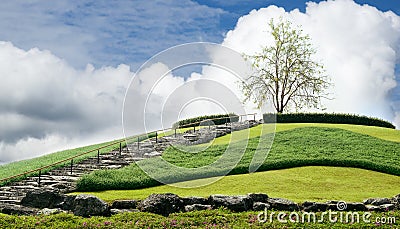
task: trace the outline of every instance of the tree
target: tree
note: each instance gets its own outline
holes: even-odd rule
[[[313,60],[313,57],[316,52],[312,45],[309,35],[303,35],[301,28],[297,29],[292,28],[292,24],[288,21],[281,18],[277,24],[271,19],[269,25],[274,42],[273,46],[264,46],[260,52],[253,55],[243,55],[246,59],[251,61],[254,72],[241,84],[245,97],[245,101],[252,99],[256,104],[259,109],[268,99],[272,102],[277,112],[280,113],[294,108],[298,110],[302,108],[316,108],[320,110],[321,98],[327,98],[328,94],[324,92],[330,84],[324,70],[323,65]]]

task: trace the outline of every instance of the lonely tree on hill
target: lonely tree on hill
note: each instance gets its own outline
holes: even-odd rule
[[[274,42],[273,46],[267,46],[263,47],[261,52],[254,55],[244,55],[247,60],[251,61],[254,72],[242,84],[242,89],[246,98],[245,101],[250,99],[255,101],[259,109],[266,101],[272,102],[277,112],[281,113],[292,108],[298,110],[302,108],[320,108],[321,98],[328,96],[324,92],[329,86],[328,78],[324,73],[323,65],[313,60],[313,56],[316,52],[311,43],[311,38],[307,35],[303,35],[301,29],[293,29],[290,22],[281,18],[276,25],[272,19],[269,24]]]

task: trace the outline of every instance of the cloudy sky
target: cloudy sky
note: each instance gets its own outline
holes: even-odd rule
[[[318,50],[317,57],[323,62],[336,87],[330,90],[335,99],[325,103],[329,111],[352,113],[374,116],[388,120],[400,127],[400,5],[396,1],[348,0],[306,2],[302,0],[236,0],[228,1],[206,0],[169,0],[157,1],[123,0],[116,1],[98,0],[71,1],[67,0],[3,0],[0,5],[0,160],[4,162],[33,157],[54,151],[122,137],[121,116],[125,92],[134,74],[144,62],[159,52],[179,44],[202,41],[222,44],[241,53],[253,53],[269,42],[267,22],[272,18],[284,17],[299,25],[309,34]],[[203,77],[217,78],[209,69],[200,69],[197,73],[188,75],[172,74],[165,78],[167,89],[176,88],[191,80]],[[169,97],[165,91],[160,93],[160,97]],[[142,78],[140,82],[145,86],[147,78]],[[165,67],[158,63],[158,68]]]

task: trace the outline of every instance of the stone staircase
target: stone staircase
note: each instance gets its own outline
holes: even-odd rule
[[[11,183],[5,186],[0,187],[0,207],[6,205],[19,205],[23,197],[30,191],[41,189],[57,190],[59,192],[65,193],[73,191],[76,186],[76,181],[83,175],[97,170],[108,169],[117,169],[147,158],[160,156],[166,148],[174,144],[180,144],[193,145],[207,142],[216,137],[220,137],[229,133],[258,125],[260,123],[245,121],[247,122],[234,123],[227,125],[222,125],[202,128],[195,131],[191,130],[184,133],[162,137],[157,139],[157,141],[153,138],[138,143],[136,142],[128,145],[120,151],[118,150],[99,155],[99,158],[96,156],[88,158],[71,166],[67,165],[63,167],[52,170],[40,176],[36,176],[28,177],[20,181]],[[186,135],[196,136],[196,141],[188,140]]]

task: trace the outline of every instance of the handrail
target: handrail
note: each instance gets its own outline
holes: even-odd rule
[[[15,175],[6,178],[0,179],[0,183],[1,183],[20,177],[37,172],[40,174],[41,170],[43,170],[63,163],[74,159],[81,156],[106,148],[113,145],[120,144],[130,139],[136,138],[141,136],[145,136],[151,133],[156,133],[156,137],[158,131],[172,130],[177,129],[172,127],[173,128],[162,129],[153,131],[147,134],[141,134],[133,136],[130,137],[116,142],[113,142],[109,144],[78,154],[73,156],[53,163],[39,168],[28,171]],[[221,118],[207,119],[202,121],[188,124],[181,126],[177,127],[179,128],[183,128],[190,125],[191,126],[194,124],[199,124],[204,121],[216,120],[221,119],[225,119],[229,117],[223,117]],[[240,117],[243,116],[254,115],[255,118],[256,113],[253,114],[235,115]]]

